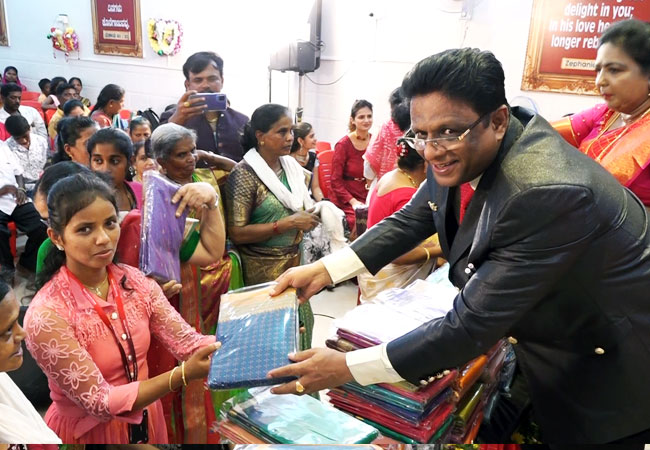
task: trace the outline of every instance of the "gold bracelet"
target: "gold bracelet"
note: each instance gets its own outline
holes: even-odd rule
[[[426,253],[427,258],[426,259],[425,263],[429,261],[430,259],[430,253],[429,251],[426,247],[422,247]]]
[[[178,366],[175,366],[172,370],[170,374],[169,381],[169,391],[171,392],[175,392],[172,386],[172,382],[173,376],[175,372],[178,368]]]
[[[186,386],[187,386],[187,384],[185,376],[185,361],[183,361],[181,365],[182,379],[183,385]]]

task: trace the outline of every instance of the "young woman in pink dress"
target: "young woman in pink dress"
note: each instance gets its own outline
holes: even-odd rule
[[[133,267],[112,263],[120,234],[116,201],[110,187],[95,175],[81,173],[61,180],[54,185],[48,196],[49,227],[48,234],[57,249],[48,254],[38,281],[42,286],[34,298],[26,315],[27,347],[47,376],[53,402],[45,417],[46,423],[65,443],[167,443],[167,433],[160,398],[193,380],[207,376],[211,353],[218,348],[213,336],[201,335],[188,325],[168,302],[158,284]],[[184,364],[150,379],[146,357],[152,335],[162,342]],[[180,188],[173,200],[193,209],[200,209],[206,204],[213,205],[217,199],[198,195],[184,197],[186,189]]]

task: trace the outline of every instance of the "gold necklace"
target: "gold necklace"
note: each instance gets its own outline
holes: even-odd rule
[[[97,286],[91,286],[84,284],[85,287],[89,290],[97,295],[98,297],[103,298],[103,289],[108,283],[108,274],[107,274],[105,279]]]
[[[419,186],[410,175],[400,168],[398,168],[398,171],[407,177],[413,186],[413,187],[418,188]]]

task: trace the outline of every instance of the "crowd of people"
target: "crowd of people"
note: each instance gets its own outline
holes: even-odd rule
[[[42,78],[36,108],[21,102],[27,91],[14,67],[7,67],[2,78],[0,124],[0,326],[0,441],[45,443],[219,443],[219,435],[213,428],[219,406],[234,392],[213,393],[203,388],[212,353],[221,345],[215,339],[221,293],[278,279],[276,292],[293,285],[300,295],[301,353],[291,356],[297,363],[270,373],[275,376],[295,375],[299,380],[275,388],[275,393],[308,393],[354,380],[362,384],[405,381],[421,384],[432,374],[470,360],[510,334],[544,435],[551,442],[642,441],[650,436],[646,378],[650,362],[645,295],[650,285],[650,237],[647,226],[650,203],[650,23],[629,19],[606,29],[598,48],[596,84],[606,103],[551,124],[539,116],[506,103],[502,66],[491,53],[470,49],[449,50],[422,60],[388,96],[392,114],[372,137],[373,104],[363,99],[353,101],[346,134],[335,144],[330,163],[318,159],[316,132],[308,122],[295,123],[287,106],[262,104],[248,117],[227,105],[223,110],[209,110],[202,95],[222,92],[224,60],[213,52],[196,52],[184,63],[185,91],[154,125],[142,116],[122,117],[126,89],[114,84],[105,85],[94,102],[82,96],[82,79]],[[460,290],[453,309],[443,320],[432,322],[389,344],[346,354],[310,347],[314,319],[308,298],[322,288],[358,276],[360,301],[371,301],[379,292],[424,278],[445,261],[450,262],[450,278]],[[178,187],[171,201],[190,216],[180,251],[181,278],[160,284],[139,271],[144,174],[153,170]],[[47,377],[52,402],[43,421],[5,373],[21,367],[23,342]],[[310,265],[304,248],[326,246],[347,240],[353,243]],[[28,280],[34,296],[17,299],[12,290],[17,272]],[[12,226],[27,236],[18,261],[11,245]],[[331,163],[331,180],[321,177],[321,165]],[[19,305],[29,305],[22,326],[18,322]],[[363,227],[356,220],[367,209]]]

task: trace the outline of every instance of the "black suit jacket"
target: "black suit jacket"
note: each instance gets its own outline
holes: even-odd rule
[[[456,188],[438,187],[431,173],[406,207],[374,226],[351,246],[372,274],[437,231],[449,264],[451,281],[461,289],[450,312],[442,319],[433,321],[388,344],[387,351],[391,363],[401,376],[414,383],[445,368],[461,365],[489,349],[500,337],[511,336],[519,363],[527,379],[534,408],[545,439],[549,442],[584,443],[605,443],[650,428],[650,239],[646,212],[641,202],[595,162],[566,143],[543,118],[516,107],[497,158],[482,176],[461,227],[457,225],[453,201]]]

